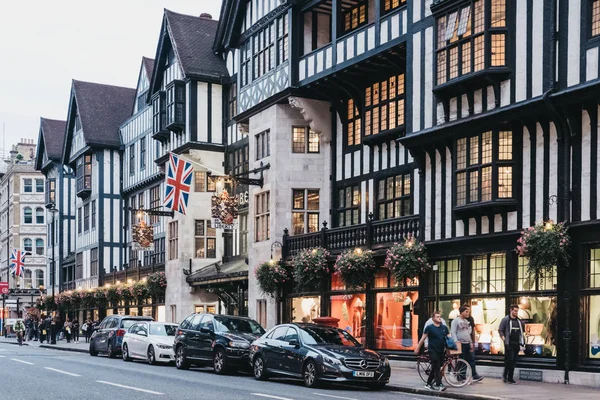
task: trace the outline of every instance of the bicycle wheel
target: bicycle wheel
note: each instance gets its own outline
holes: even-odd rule
[[[430,358],[423,357],[419,357],[419,358],[417,362],[417,370],[420,377],[423,381],[423,382],[427,383],[431,370],[431,363],[429,359]]]
[[[465,360],[457,358],[452,358],[447,360],[443,367],[443,372],[444,378],[449,385],[455,387],[462,387],[466,385],[471,380],[471,376],[472,372],[470,366]]]

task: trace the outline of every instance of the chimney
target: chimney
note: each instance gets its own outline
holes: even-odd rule
[[[208,13],[203,13],[201,14],[200,15],[200,19],[208,20],[212,20],[212,15]]]

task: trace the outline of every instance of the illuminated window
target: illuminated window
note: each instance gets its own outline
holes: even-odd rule
[[[378,134],[378,133],[404,125],[405,119],[405,98],[404,93],[405,83],[404,74],[392,76],[385,80],[374,84],[366,88],[365,93],[365,136]]]
[[[486,9],[485,0],[471,0],[470,4],[457,10],[453,10],[444,15],[438,16],[436,21],[437,35],[436,58],[437,72],[436,83],[442,84],[453,79],[481,70],[487,67],[498,67],[507,65],[506,54],[507,29],[506,20],[506,0],[490,0],[489,9]],[[486,30],[486,19],[490,28]]]
[[[363,1],[350,7],[343,10],[344,29],[344,33],[351,31],[357,28],[367,24],[367,13],[368,1]]]
[[[360,190],[358,184],[353,186],[349,186],[338,191],[338,206],[337,210],[338,220],[338,226],[346,226],[355,225],[360,223],[360,205],[361,201]]]
[[[401,175],[391,176],[381,180],[378,182],[377,201],[378,220],[394,218],[398,218],[404,216],[411,215],[411,174],[399,174]]]
[[[294,189],[292,192],[292,231],[295,235],[304,233],[317,232],[319,229],[319,190],[299,189]]]
[[[441,260],[434,263],[438,265],[438,295],[457,294],[461,294],[461,278],[460,259],[452,259],[450,260]],[[430,279],[430,293],[435,293],[434,288],[434,279]],[[432,274],[436,274],[435,270]]]
[[[347,142],[348,146],[357,145],[361,143],[361,120],[360,115],[356,106],[353,99],[349,99],[347,103],[347,115],[348,119],[347,132]]]
[[[527,270],[529,263],[528,258],[522,257],[518,257],[517,291],[522,291],[557,290],[557,272],[556,267],[554,267],[552,273],[541,276],[531,276]]]
[[[178,257],[178,221],[169,222],[168,230],[169,232],[169,260],[176,260]]]
[[[195,220],[195,258],[216,258],[216,229],[211,226],[211,220]]]
[[[298,126],[292,128],[292,153],[319,153],[320,149],[319,138],[319,134],[308,127],[296,127]]]
[[[588,287],[593,288],[600,288],[600,248],[591,248],[590,251],[589,277],[589,281],[587,284]]]
[[[471,264],[471,293],[485,293],[504,292],[506,283],[506,255],[503,253],[495,253],[493,254],[487,254],[473,257]]]
[[[489,131],[472,137],[458,139],[456,143],[456,205],[461,206],[472,203],[493,201],[494,199],[513,198],[513,147],[511,131]],[[497,175],[497,189],[495,193],[493,187],[494,175]]]
[[[600,0],[593,0],[591,3],[591,36],[595,36],[600,35]]]
[[[268,240],[270,237],[270,191],[259,193],[259,194],[255,196],[255,240],[256,242]]]
[[[383,0],[383,12],[386,13],[390,11],[394,10],[406,4],[406,0]]]

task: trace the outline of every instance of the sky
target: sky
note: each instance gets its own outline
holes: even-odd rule
[[[184,14],[197,15],[206,12],[218,19],[222,0],[105,0],[101,1],[81,0],[15,0],[0,2],[0,135],[4,132],[4,137],[0,136],[0,156],[23,138],[38,140],[40,117],[66,120],[72,78],[73,79],[135,88],[142,55],[154,59],[163,15],[164,8]]]

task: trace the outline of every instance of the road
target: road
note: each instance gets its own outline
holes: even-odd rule
[[[305,388],[300,381],[277,379],[266,382],[256,381],[251,375],[237,374],[219,377],[208,368],[193,368],[185,372],[168,365],[151,366],[141,362],[124,362],[120,359],[110,359],[102,356],[94,357],[81,353],[74,353],[28,346],[20,346],[0,343],[1,398],[17,400],[58,399],[113,400],[128,398],[143,399],[189,399],[266,400],[270,399],[289,400],[424,400],[424,396],[387,391],[376,392],[361,388],[346,386],[338,386],[315,389]]]

